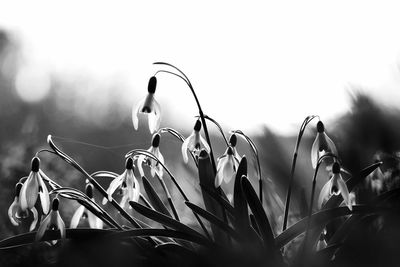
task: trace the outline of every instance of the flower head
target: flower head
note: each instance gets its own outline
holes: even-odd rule
[[[112,200],[112,194],[119,188],[123,196],[120,204],[123,208],[127,201],[138,201],[140,194],[140,188],[139,183],[134,174],[134,167],[132,158],[128,158],[126,161],[126,168],[124,172],[113,180],[110,184],[109,188],[107,190],[108,197],[108,201],[113,201]],[[107,198],[103,198],[103,205],[107,202]]]
[[[218,158],[217,162],[217,172],[215,180],[215,186],[216,188],[220,186],[221,185],[223,180],[227,183],[236,175],[236,172],[239,164],[239,160],[235,157],[232,147],[229,146],[225,152],[222,156]]]
[[[81,219],[87,219],[87,220],[89,224],[90,228],[102,229],[103,227],[103,221],[88,210],[85,206],[81,205],[80,205],[74,213],[71,220],[70,224],[70,228],[77,228],[78,225]],[[90,183],[88,183],[85,188],[86,194],[94,203],[95,201],[93,197],[93,185]]]
[[[41,223],[39,228],[36,234],[35,239],[36,241],[40,241],[42,238],[46,230],[48,230],[59,231],[60,233],[61,238],[65,238],[66,231],[65,230],[65,225],[60,215],[58,210],[59,206],[59,200],[57,197],[53,199],[52,204],[52,208],[50,212],[46,217]],[[57,240],[51,240],[53,245],[57,243]]]
[[[182,153],[184,161],[186,164],[188,162],[188,158],[187,151],[193,152],[197,155],[199,154],[202,146],[203,146],[205,150],[209,153],[210,152],[210,148],[208,144],[204,138],[200,135],[201,125],[201,121],[197,120],[195,124],[194,129],[190,136],[186,138],[182,145]]]
[[[329,197],[333,195],[337,195],[341,194],[343,198],[345,203],[351,211],[352,209],[352,203],[346,183],[343,179],[340,173],[340,166],[338,162],[334,162],[332,168],[333,175],[332,176],[329,181],[325,184],[321,190],[319,198],[318,204],[321,208],[324,203]]]
[[[327,135],[324,129],[324,125],[320,120],[317,124],[317,135],[315,140],[313,143],[311,151],[311,159],[313,168],[315,169],[317,165],[318,159],[326,153],[329,152],[337,156],[337,150],[333,142]]]
[[[162,177],[163,173],[163,169],[161,165],[156,160],[152,159],[151,158],[144,155],[140,155],[137,159],[137,166],[139,170],[140,175],[144,177],[144,173],[142,165],[144,163],[150,166],[151,175],[154,177],[157,172],[158,177]],[[160,138],[160,134],[157,133],[153,135],[152,140],[152,144],[150,148],[147,151],[151,153],[163,164],[164,164],[164,158],[159,149]]]
[[[235,158],[238,159],[239,163],[241,161],[241,157],[238,153],[236,149],[237,139],[237,137],[235,133],[234,133],[230,136],[229,140],[229,144],[232,148],[233,153]]]
[[[135,130],[139,129],[138,128],[138,113],[144,113],[148,115],[148,122],[150,133],[154,133],[159,127],[161,119],[161,109],[159,103],[155,100],[154,95],[156,88],[157,80],[155,76],[150,78],[148,85],[148,95],[138,103],[138,105],[132,109],[132,119]]]
[[[20,192],[23,185],[23,184],[19,182],[16,186],[15,191],[15,196],[14,200],[10,206],[8,210],[8,216],[11,222],[14,226],[18,226],[22,221],[22,219],[29,217],[29,211],[27,208],[24,212],[21,208],[19,197]],[[38,213],[35,207],[34,207],[29,210],[32,212],[33,216],[33,220],[30,227],[29,231],[33,231],[38,221]]]
[[[42,177],[43,173],[40,169],[40,159],[37,157],[33,157],[31,165],[31,171],[26,181],[23,185],[21,189],[19,197],[21,210],[25,211],[34,207],[39,196],[42,208],[44,214],[48,214],[49,210],[50,202],[48,190],[44,182]]]

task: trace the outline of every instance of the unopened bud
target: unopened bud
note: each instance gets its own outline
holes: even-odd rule
[[[31,162],[31,171],[36,172],[40,171],[39,170],[40,164],[40,159],[38,157],[34,157]]]
[[[88,183],[85,188],[86,195],[90,198],[93,198],[93,185],[90,183]]]
[[[53,211],[57,211],[59,206],[59,200],[58,198],[54,198],[52,204],[52,209]]]
[[[338,162],[334,162],[332,166],[332,171],[335,175],[336,174],[340,173],[340,166]]]
[[[202,129],[201,128],[202,125],[200,120],[197,120],[194,127],[194,130],[198,132]]]
[[[126,169],[133,169],[133,160],[130,156],[126,161]]]
[[[237,143],[237,138],[236,134],[232,134],[230,137],[229,142],[232,147],[235,147]]]
[[[15,189],[15,196],[17,196],[18,198],[19,195],[23,184],[19,182],[19,183],[16,184]]]
[[[155,76],[153,76],[149,79],[148,88],[148,93],[153,94],[154,94],[156,90],[157,80]]]
[[[319,133],[323,133],[324,131],[324,124],[320,121],[318,121],[317,126],[317,130]]]
[[[152,142],[152,147],[158,147],[160,142],[160,136],[159,134],[155,134],[153,137]]]

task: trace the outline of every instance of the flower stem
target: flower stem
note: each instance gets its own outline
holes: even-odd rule
[[[299,146],[306,127],[314,118],[319,117],[318,115],[312,115],[306,117],[301,126],[298,134],[294,151],[293,156],[291,170],[290,176],[289,185],[287,192],[286,199],[283,224],[282,231],[282,232],[286,230],[290,203],[292,187],[293,185],[295,169],[297,158]]]
[[[212,145],[210,139],[209,133],[207,127],[205,116],[202,109],[199,101],[194,89],[190,81],[186,75],[179,69],[173,65],[168,63],[162,62],[155,62],[154,65],[165,65],[173,68],[181,74],[183,75],[181,77],[180,75],[170,72],[161,70],[157,72],[163,72],[173,74],[183,79],[186,83],[190,89],[195,100],[198,108],[200,118],[203,126],[203,130],[208,144],[210,148],[210,156],[212,164],[214,171],[215,174],[216,172],[216,167],[213,152]]]

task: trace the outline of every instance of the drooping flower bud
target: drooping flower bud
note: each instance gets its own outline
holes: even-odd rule
[[[88,183],[85,188],[85,192],[86,194],[89,198],[93,198],[93,185],[90,183]]]
[[[235,147],[237,143],[237,138],[236,134],[232,134],[230,137],[229,142],[232,147]]]
[[[320,133],[324,132],[324,124],[320,121],[318,121],[317,126],[317,132]]]
[[[160,142],[160,136],[159,134],[155,134],[152,139],[152,147],[158,147]]]
[[[36,172],[40,171],[39,170],[40,164],[40,159],[38,157],[34,157],[31,162],[31,171]]]
[[[59,207],[59,200],[58,198],[54,198],[52,204],[52,209],[53,211],[57,211]]]
[[[197,120],[194,127],[194,131],[195,131],[199,132],[201,129],[201,127],[202,125],[200,120]]]
[[[21,189],[23,185],[23,184],[19,182],[19,183],[16,184],[15,189],[15,196],[18,197],[19,197]]]
[[[133,169],[133,160],[130,156],[126,161],[126,169],[130,169],[129,170]]]
[[[156,90],[157,80],[155,76],[153,76],[149,79],[148,88],[148,93],[153,94],[154,94]]]

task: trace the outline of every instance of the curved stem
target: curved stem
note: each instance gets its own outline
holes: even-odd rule
[[[300,128],[296,141],[295,150],[294,148],[292,163],[290,175],[289,186],[287,191],[285,207],[283,224],[282,231],[282,232],[286,230],[287,226],[288,215],[290,203],[291,193],[293,184],[295,168],[296,164],[299,146],[306,127],[314,118],[319,117],[318,115],[310,115],[312,116],[307,116],[303,122]]]
[[[229,143],[226,137],[220,124],[215,120],[207,115],[205,115],[205,118],[212,122],[216,125],[220,132],[227,146],[229,146]],[[199,118],[199,116],[195,116],[198,118]]]
[[[143,149],[135,149],[133,150],[128,152],[125,156],[126,157],[132,157],[136,155],[144,155],[153,159],[157,161],[163,168],[168,174],[176,187],[185,201],[190,201],[178,183],[175,178],[170,171],[155,155],[148,151]],[[198,215],[193,211],[192,211],[197,220],[208,238],[211,239],[211,237],[203,223]]]
[[[183,143],[185,141],[185,137],[180,133],[174,129],[169,127],[163,127],[165,128],[161,128],[156,132],[161,135],[162,133],[166,133],[166,132],[171,134],[171,135],[175,137]],[[196,164],[196,167],[198,167],[198,163],[195,156],[194,152],[190,151],[189,152],[191,155],[195,164]]]
[[[108,195],[105,189],[82,168],[78,163],[65,153],[58,148],[54,143],[52,140],[52,138],[50,134],[47,139],[47,141],[51,148],[63,159],[74,167],[83,174],[104,197],[108,198]],[[126,219],[133,225],[137,228],[141,228],[140,224],[131,216],[113,199],[112,198],[111,204],[120,212],[122,216]]]
[[[179,73],[183,75],[183,78],[179,75],[175,74],[175,76],[177,76],[183,79],[187,84],[191,91],[196,102],[203,127],[204,133],[208,144],[210,148],[210,156],[212,164],[214,171],[215,174],[216,172],[216,167],[213,152],[212,145],[210,139],[204,114],[197,96],[193,87],[190,81],[186,75],[179,69],[173,65],[168,63],[162,62],[155,62],[154,65],[166,65],[171,67],[178,71]],[[169,73],[171,72],[165,71],[161,71],[164,72]]]

